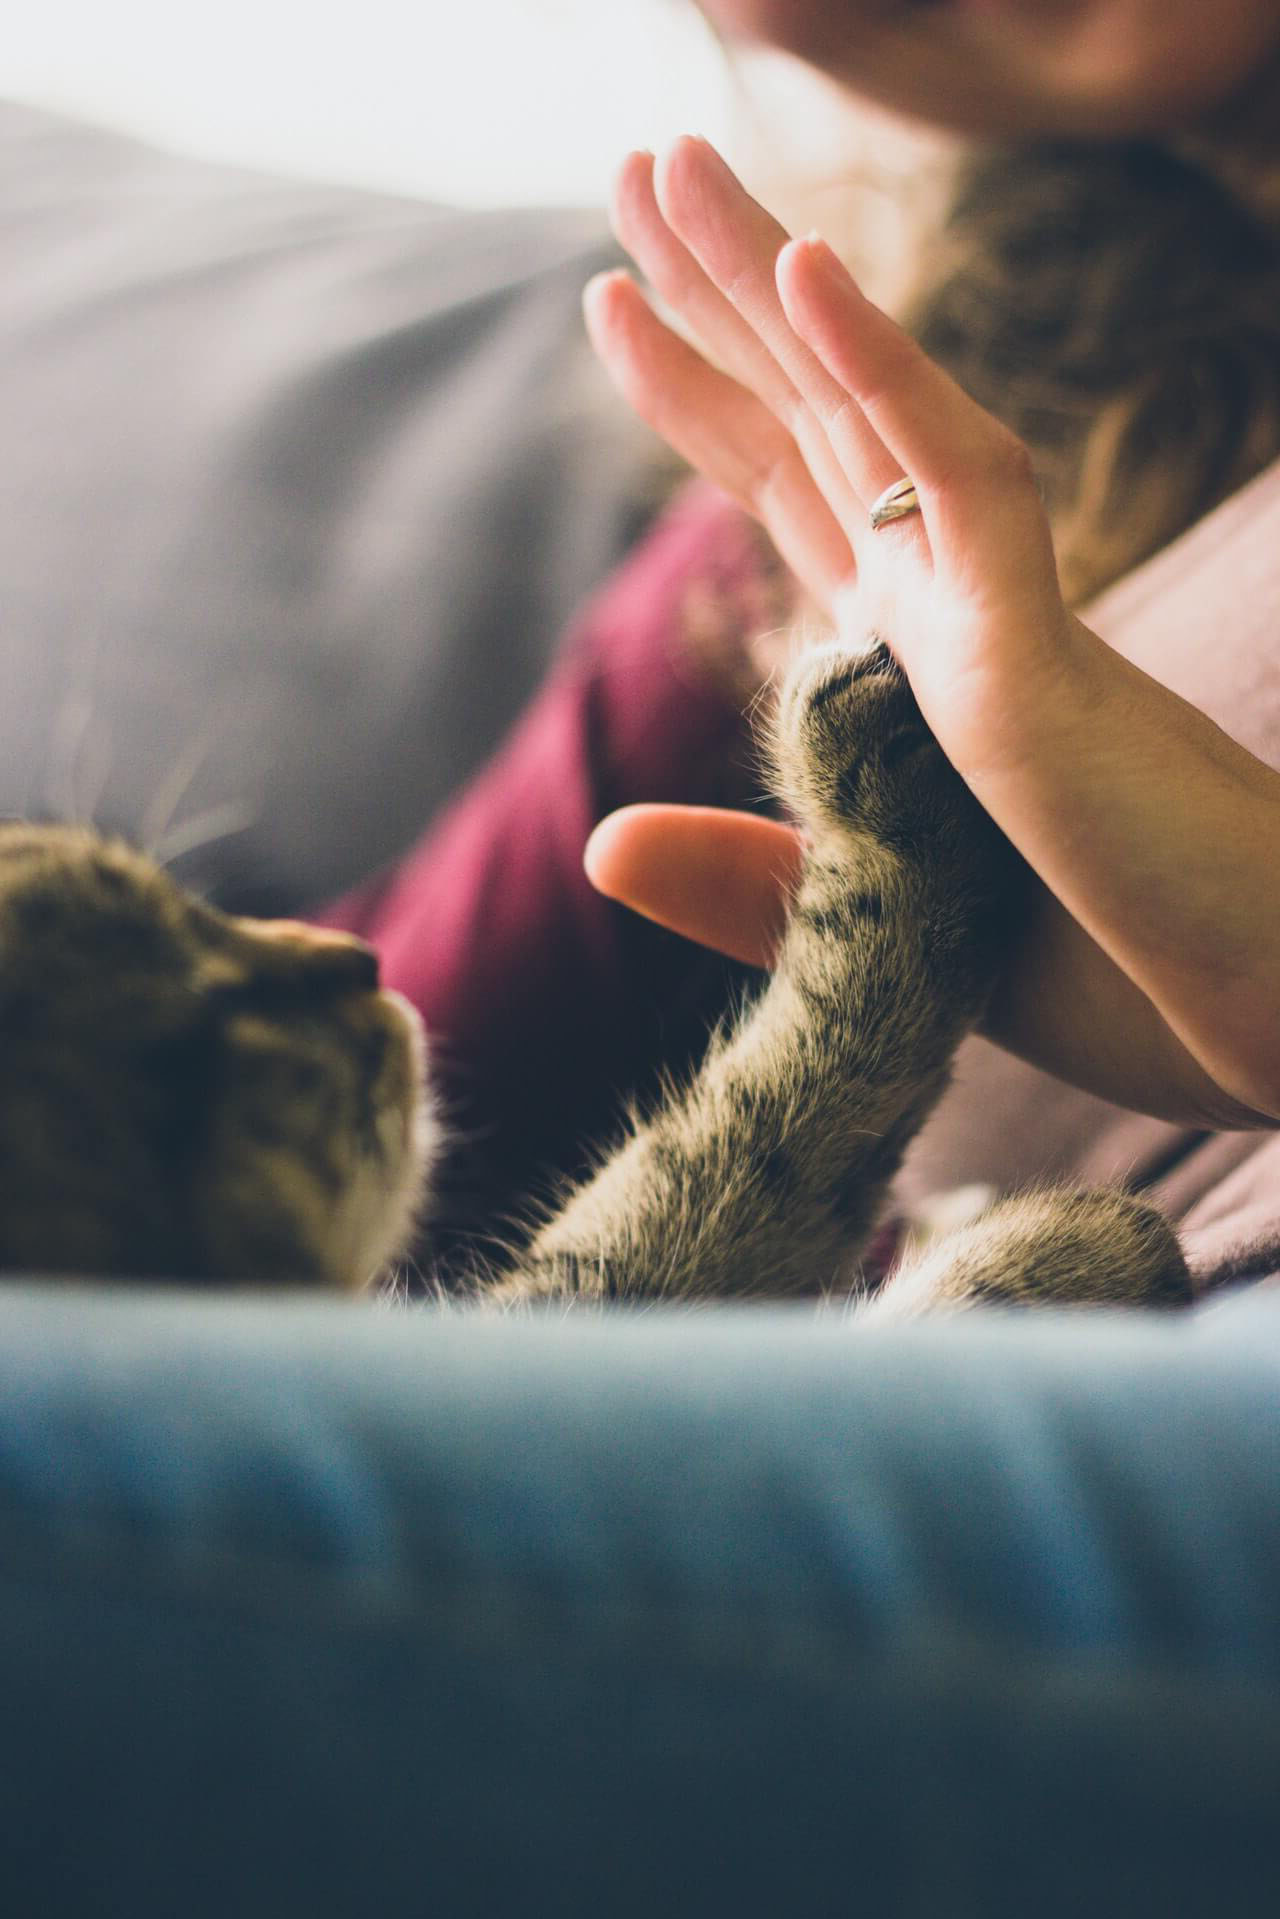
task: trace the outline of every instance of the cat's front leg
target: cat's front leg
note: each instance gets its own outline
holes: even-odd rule
[[[867,1232],[903,1150],[944,1086],[953,1050],[986,1005],[1018,870],[1017,860],[945,760],[924,725],[905,679],[882,644],[859,651],[830,647],[801,661],[783,689],[772,746],[779,790],[810,837],[809,853],[776,972],[757,1003],[714,1044],[692,1085],[641,1126],[535,1239],[520,1270],[498,1282],[488,1296],[504,1303],[544,1298],[630,1299],[796,1297],[826,1290]]]

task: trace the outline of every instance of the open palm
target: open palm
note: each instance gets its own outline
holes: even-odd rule
[[[888,641],[908,673],[922,709],[955,765],[979,787],[993,756],[1020,752],[1018,717],[1031,701],[1041,706],[1069,661],[1074,672],[1083,634],[1062,603],[1047,523],[1023,445],[971,400],[860,292],[830,250],[817,237],[795,241],[749,196],[706,142],[686,137],[657,165],[649,154],[632,154],[620,171],[613,204],[616,231],[684,331],[678,333],[659,319],[627,274],[602,275],[588,291],[587,318],[597,351],[635,409],[683,454],[762,522],[799,581],[852,639],[873,628]],[[878,494],[906,472],[916,483],[923,512],[873,533],[867,514]]]

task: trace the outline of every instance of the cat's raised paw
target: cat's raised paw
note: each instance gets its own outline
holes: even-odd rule
[[[931,789],[958,784],[919,711],[907,678],[884,643],[875,638],[861,652],[836,643],[803,656],[792,669],[781,693],[773,752],[783,796],[805,825],[844,825],[890,838],[905,826]]]

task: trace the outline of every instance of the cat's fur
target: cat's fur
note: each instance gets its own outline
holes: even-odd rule
[[[518,1270],[493,1284],[491,1295],[507,1303],[569,1296],[629,1300],[791,1299],[830,1291],[869,1232],[903,1153],[947,1083],[953,1051],[983,1013],[1009,933],[1023,872],[1016,855],[943,757],[887,647],[874,640],[861,654],[833,644],[801,659],[783,687],[771,749],[779,792],[811,842],[779,961],[766,992],[734,1027],[717,1037],[692,1085],[643,1126],[537,1235]],[[862,1314],[889,1317],[983,1302],[1177,1304],[1190,1298],[1189,1276],[1172,1231],[1157,1211],[1122,1192],[1045,1191],[1007,1200],[897,1272]]]
[[[412,1226],[434,1131],[422,1093],[422,1048],[416,1015],[394,996],[377,993],[377,959],[357,941],[287,922],[244,921],[218,912],[183,892],[147,858],[81,829],[9,824],[0,832],[0,1271],[287,1283],[357,1284],[403,1247]]]
[[[7,1089],[0,1107],[0,1268],[204,1279],[361,1283],[407,1234],[433,1136],[413,1015],[376,987],[376,961],[359,943],[291,925],[235,921],[187,897],[139,855],[68,829],[11,827],[0,833],[0,1029]],[[798,1298],[830,1292],[866,1238],[905,1148],[945,1086],[954,1049],[979,1019],[989,996],[1022,876],[1016,856],[943,758],[887,648],[873,641],[861,654],[833,645],[806,656],[791,673],[778,707],[773,754],[780,792],[811,841],[778,967],[760,999],[715,1039],[689,1088],[668,1098],[538,1232],[515,1268],[477,1284],[486,1304]],[[899,1272],[863,1311],[871,1318],[988,1301],[1183,1304],[1190,1286],[1175,1237],[1157,1212],[1121,1192],[1037,1194],[1006,1202]]]

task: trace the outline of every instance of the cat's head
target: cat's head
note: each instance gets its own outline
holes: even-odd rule
[[[296,924],[232,918],[193,898],[138,852],[79,828],[0,824],[0,1271],[358,1286],[406,1246],[437,1131],[427,1104],[420,1022],[399,997],[378,990],[376,956],[356,940]]]

